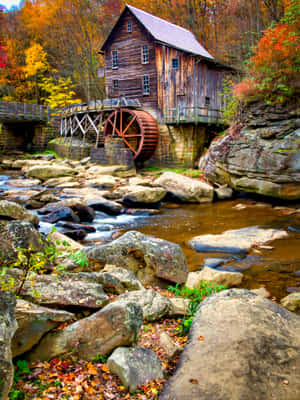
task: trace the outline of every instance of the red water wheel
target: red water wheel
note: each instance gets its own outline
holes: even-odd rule
[[[134,110],[123,108],[115,110],[111,113],[106,121],[104,128],[104,140],[108,137],[114,136],[121,137],[128,148],[132,151],[134,160],[139,161],[144,161],[150,158],[153,154],[156,148],[158,140],[158,127],[154,118],[147,112],[140,110]]]

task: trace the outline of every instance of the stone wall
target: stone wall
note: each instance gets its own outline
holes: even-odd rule
[[[151,159],[147,163],[147,165],[155,165],[176,168],[194,168],[197,160],[200,156],[206,144],[208,137],[205,126],[199,125],[198,126],[191,124],[171,125],[159,124],[159,140],[156,151]]]
[[[23,123],[21,124],[2,124],[0,134],[0,150],[4,153],[8,153],[11,151],[16,150],[32,152],[36,151],[41,152],[45,150],[47,146],[49,140],[54,137],[56,129],[49,125],[38,125],[30,123]]]
[[[72,146],[68,143],[48,143],[48,149],[54,151],[59,157],[66,158],[73,160],[80,160],[86,157],[89,157],[90,155],[91,150],[92,146],[90,145],[85,144],[84,146],[77,144],[72,144]]]
[[[99,164],[110,165],[114,165],[118,164],[122,165],[126,165],[130,168],[134,167],[134,162],[132,153],[125,145],[124,141],[120,138],[107,137],[105,143],[105,147],[101,147],[96,149],[91,149],[91,161]]]

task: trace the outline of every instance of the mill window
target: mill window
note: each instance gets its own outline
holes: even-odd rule
[[[113,89],[118,89],[119,87],[119,81],[117,80],[113,80]]]
[[[179,68],[179,59],[177,58],[172,58],[171,67],[171,69],[176,70],[180,69]]]
[[[206,96],[205,99],[205,105],[206,107],[210,105],[210,97]]]
[[[114,69],[118,68],[118,54],[117,50],[113,50],[112,53],[112,68],[114,68]]]
[[[143,93],[144,95],[148,95],[150,94],[150,90],[149,77],[150,76],[146,75],[144,76],[143,77]]]
[[[148,46],[149,45],[143,45],[142,48],[142,64],[148,64],[149,62]]]
[[[127,31],[128,33],[132,33],[132,21],[130,20],[128,20],[127,25]]]

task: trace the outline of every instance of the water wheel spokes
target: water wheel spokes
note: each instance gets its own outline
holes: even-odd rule
[[[156,147],[158,139],[158,130],[156,122],[152,116],[146,112],[141,110],[121,109],[117,109],[112,112],[107,119],[104,129],[104,138],[116,136],[121,137],[128,148],[132,151],[134,159],[145,160],[151,157]]]

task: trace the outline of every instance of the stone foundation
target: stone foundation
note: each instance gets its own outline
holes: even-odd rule
[[[159,124],[159,140],[157,148],[152,158],[147,163],[147,165],[156,165],[165,167],[180,168],[194,168],[197,160],[203,151],[208,139],[208,135],[204,126],[190,124],[172,125]]]
[[[121,138],[114,138],[106,138],[105,143],[105,147],[94,149],[91,150],[91,161],[95,163],[107,165],[127,165],[129,169],[134,167],[134,162],[132,153],[125,145],[125,144]]]
[[[45,150],[49,141],[54,137],[55,133],[55,128],[51,126],[39,125],[28,123],[23,123],[21,124],[2,124],[0,132],[0,150],[4,153],[8,153],[15,150],[31,152],[41,152]]]
[[[68,143],[60,143],[50,142],[47,147],[49,151],[50,150],[54,151],[59,157],[63,158],[67,158],[73,160],[80,160],[86,157],[89,157],[90,155],[91,150],[92,146],[90,145],[86,145],[86,143],[83,147],[81,144],[72,144],[72,146]]]

